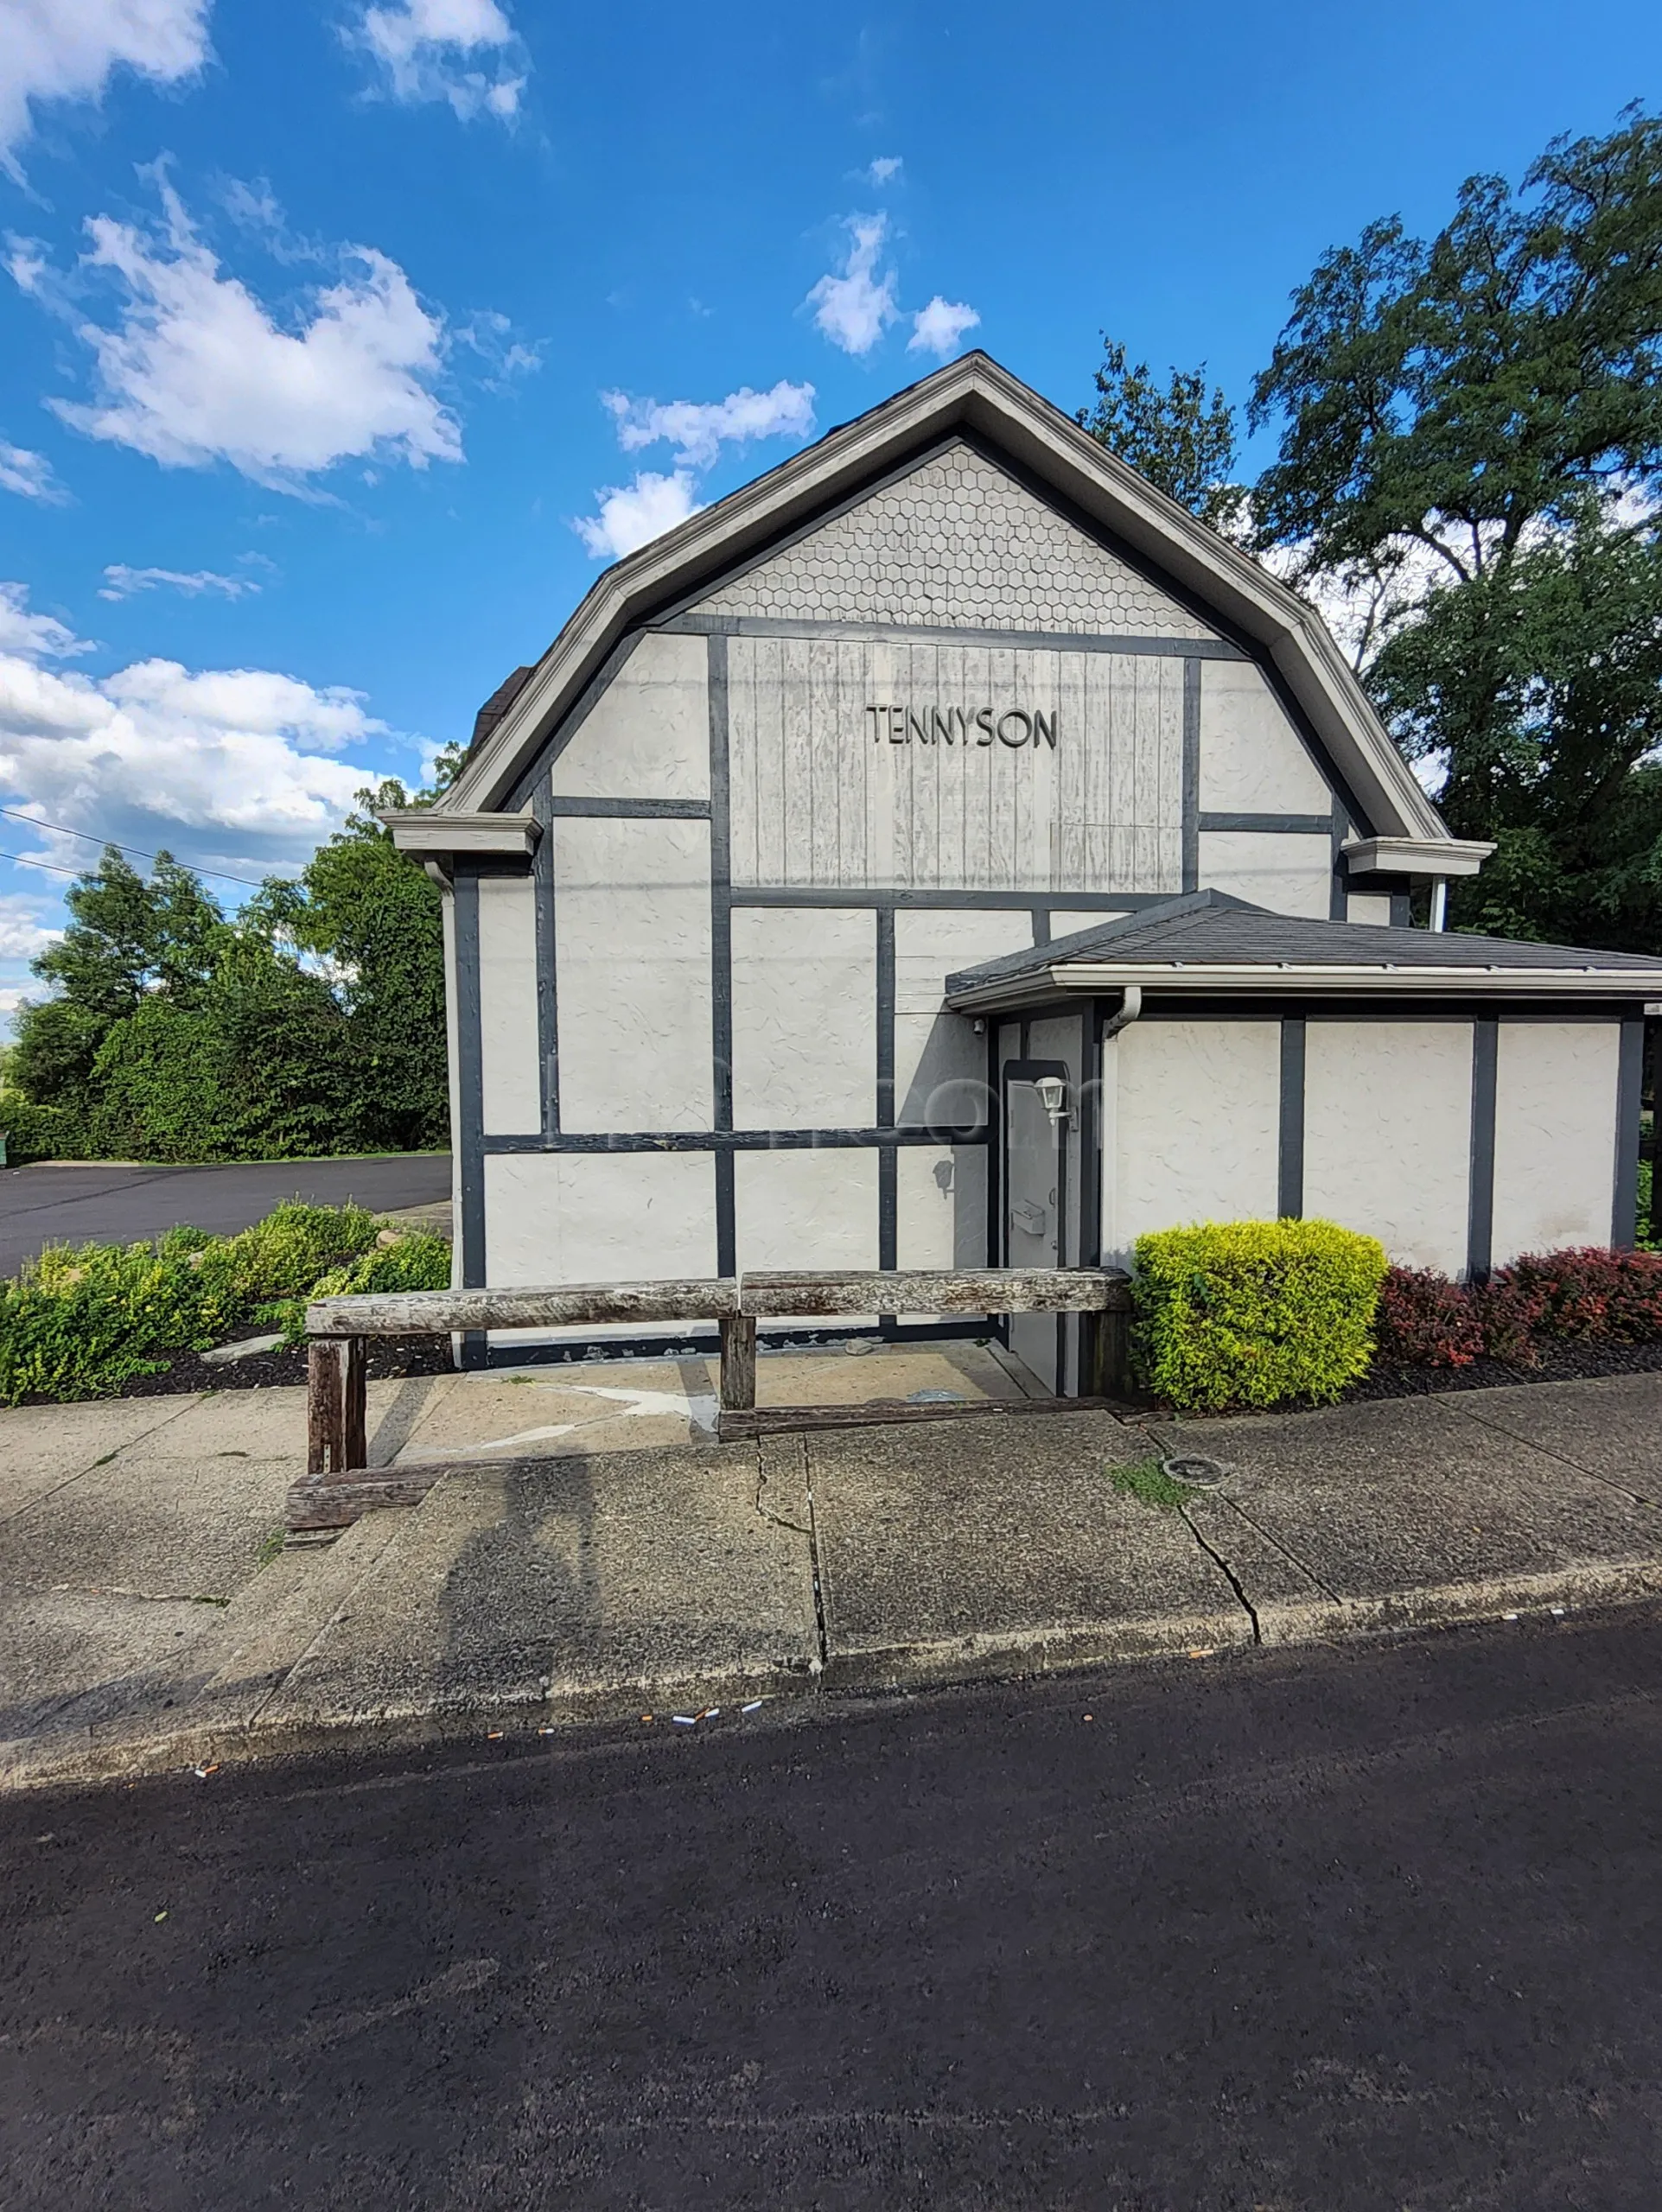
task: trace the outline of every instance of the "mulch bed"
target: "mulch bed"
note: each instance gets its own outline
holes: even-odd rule
[[[1367,1375],[1346,1390],[1343,1402],[1391,1399],[1528,1383],[1550,1382],[1662,1371],[1662,1344],[1544,1344],[1538,1364],[1522,1368],[1484,1357],[1462,1368],[1396,1365],[1377,1363]]]
[[[303,1347],[290,1351],[279,1349],[228,1363],[208,1363],[194,1353],[181,1354],[162,1372],[131,1376],[116,1395],[124,1397],[143,1397],[304,1384],[307,1379],[307,1355]],[[366,1352],[366,1374],[370,1380],[392,1380],[450,1374],[455,1371],[449,1337],[370,1339]],[[31,1405],[57,1403],[55,1399],[31,1395],[21,1402]]]
[[[1505,1386],[1662,1372],[1662,1342],[1643,1344],[1557,1344],[1544,1346],[1538,1364],[1526,1369],[1485,1357],[1461,1369],[1377,1363],[1366,1377],[1347,1389],[1341,1402],[1391,1400]],[[302,1385],[307,1377],[307,1353],[302,1349],[270,1351],[226,1364],[208,1364],[195,1354],[181,1355],[162,1373],[130,1377],[118,1395],[137,1397]],[[371,1338],[366,1350],[366,1376],[376,1381],[449,1375],[455,1371],[449,1338]],[[35,1396],[22,1402],[29,1404],[54,1403],[54,1400]],[[1138,1400],[1142,1409],[1158,1410],[1156,1401]]]

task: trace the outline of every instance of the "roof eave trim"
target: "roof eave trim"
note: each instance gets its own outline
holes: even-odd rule
[[[396,849],[421,858],[452,855],[525,858],[533,851],[543,828],[528,810],[518,812],[443,812],[432,807],[416,810],[381,811],[377,817],[390,830]]]
[[[945,1001],[955,1012],[1003,1011],[1067,997],[1119,991],[1130,985],[1161,995],[1390,996],[1572,997],[1632,1001],[1662,999],[1662,966],[1629,969],[1496,968],[1481,964],[1364,967],[1337,963],[1070,963],[1051,966],[1027,976],[977,984],[965,978],[948,977]]]
[[[1374,873],[1406,874],[1445,878],[1474,876],[1495,849],[1493,842],[1446,838],[1426,840],[1383,836],[1348,841],[1340,849],[1351,876]]]

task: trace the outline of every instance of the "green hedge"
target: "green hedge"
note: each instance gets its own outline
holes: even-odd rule
[[[0,1283],[0,1402],[14,1404],[31,1395],[67,1401],[115,1395],[135,1375],[159,1372],[181,1352],[203,1351],[274,1306],[286,1325],[314,1290],[446,1287],[450,1281],[450,1250],[446,1240],[429,1233],[398,1234],[365,1208],[310,1205],[294,1200],[236,1236],[217,1236],[188,1227],[175,1228],[154,1243],[49,1248],[15,1281]]]
[[[84,1117],[69,1108],[34,1103],[15,1090],[0,1094],[0,1132],[5,1133],[7,1164],[14,1166],[47,1160],[78,1160],[87,1156]]]
[[[1140,1380],[1166,1402],[1183,1410],[1271,1406],[1289,1402],[1330,1402],[1366,1370],[1372,1351],[1372,1320],[1388,1260],[1378,1240],[1318,1219],[1199,1224],[1144,1235],[1136,1244],[1134,1352]]]

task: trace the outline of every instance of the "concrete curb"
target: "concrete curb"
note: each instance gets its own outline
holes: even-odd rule
[[[671,1714],[748,1703],[807,1708],[819,1698],[992,1683],[1165,1659],[1373,1639],[1524,1615],[1606,1610],[1662,1595],[1662,1560],[1582,1565],[1555,1573],[1463,1582],[1389,1593],[1370,1600],[1274,1601],[1236,1614],[1048,1627],[834,1655],[818,1672],[595,1685],[537,1698],[477,1699],[347,1714],[328,1721],[202,1722],[90,1743],[81,1738],[27,1745],[0,1773],[0,1792],[157,1777],[207,1764],[244,1764],[325,1752],[382,1753],[478,1739],[498,1729],[506,1738],[634,1723],[649,1710],[655,1726],[674,1726]]]

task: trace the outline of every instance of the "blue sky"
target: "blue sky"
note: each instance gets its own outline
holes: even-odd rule
[[[1373,12],[1324,6],[811,10],[748,6],[567,9],[516,0],[0,0],[0,850],[72,866],[96,851],[62,830],[107,836],[245,877],[296,868],[372,776],[415,777],[513,665],[538,655],[608,556],[975,343],[1065,408],[1085,401],[1103,327],[1158,365],[1202,359],[1239,403],[1315,256],[1382,213],[1434,229],[1473,170],[1519,174],[1551,134],[1608,129],[1623,102],[1657,96],[1662,16],[1635,0],[1484,0]],[[27,986],[27,959],[59,921],[64,876],[0,859],[0,1012]]]

